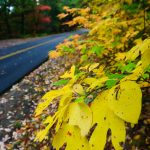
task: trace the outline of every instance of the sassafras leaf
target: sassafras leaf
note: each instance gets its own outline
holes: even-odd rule
[[[52,90],[54,91],[47,92],[42,98],[44,101],[40,103],[37,107],[35,111],[35,116],[41,115],[40,114],[44,111],[42,110],[46,109],[53,100],[55,98],[56,98],[61,95],[60,90]]]
[[[92,113],[88,105],[82,102],[80,103],[78,103],[74,102],[76,103],[71,103],[69,107],[69,124],[72,125],[76,125],[80,128],[81,132],[82,137],[83,136],[87,135],[91,127],[92,123]]]
[[[108,96],[108,98],[109,106],[116,115],[126,121],[134,124],[138,122],[139,117],[141,110],[141,106],[142,94],[139,86],[136,82],[132,81],[127,81],[125,82],[121,82],[120,85],[118,85],[110,89]]]
[[[93,113],[93,126],[96,122],[97,125],[93,133],[92,133],[89,143],[90,141],[91,150],[103,150],[106,142],[107,133],[110,128],[111,131],[111,138],[113,145],[114,146],[116,150],[121,150],[123,149],[120,144],[120,143],[125,141],[125,125],[124,121],[115,115],[113,111],[109,108],[108,103],[107,96],[109,91],[105,91],[97,96],[95,100],[92,102],[91,109]]]
[[[88,141],[85,137],[82,137],[80,133],[80,129],[76,126],[74,126],[64,123],[60,129],[59,132],[57,132],[53,139],[52,145],[57,149],[55,150],[59,150],[63,145],[63,144],[67,143],[66,148],[65,150],[89,150],[89,146]]]

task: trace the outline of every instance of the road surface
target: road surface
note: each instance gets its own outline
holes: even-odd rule
[[[39,40],[32,41],[22,44],[6,48],[4,48],[0,49],[0,94],[1,94],[8,89],[19,80],[36,68],[46,60],[47,60],[49,51],[55,49],[56,45],[57,45],[61,42],[66,38],[72,35],[77,34],[81,34],[87,32],[87,30],[83,30],[85,29],[81,30],[70,32],[52,35],[43,38],[37,39]]]

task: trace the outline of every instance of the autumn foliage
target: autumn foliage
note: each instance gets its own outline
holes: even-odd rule
[[[126,130],[127,124],[131,124],[133,126],[138,123],[142,107],[142,92],[146,87],[150,86],[149,80],[150,64],[150,53],[149,24],[148,11],[150,7],[149,5],[149,1],[146,1],[146,9],[140,2],[136,3],[129,0],[123,1],[112,1],[108,2],[95,0],[87,3],[89,4],[87,8],[73,8],[65,7],[66,14],[64,13],[59,15],[60,20],[61,19],[70,15],[74,16],[73,20],[65,23],[70,26],[77,24],[81,26],[89,29],[89,34],[86,36],[75,35],[71,40],[65,40],[63,44],[58,45],[55,52],[50,52],[50,58],[56,58],[62,55],[68,55],[68,57],[75,55],[79,55],[80,61],[75,64],[61,76],[59,81],[53,84],[59,87],[57,90],[52,90],[46,93],[37,107],[35,111],[35,116],[38,116],[46,112],[50,104],[59,101],[57,110],[53,116],[46,115],[48,116],[42,122],[45,127],[38,132],[36,136],[36,140],[42,141],[47,137],[50,130],[54,129],[55,131],[51,140],[53,147],[58,150],[65,145],[65,150],[103,150],[106,146],[107,142],[111,142],[111,148],[113,147],[117,150],[124,149],[126,138]]]

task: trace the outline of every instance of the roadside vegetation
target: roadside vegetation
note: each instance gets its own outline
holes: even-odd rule
[[[145,138],[141,134],[135,136],[128,134],[137,128],[139,119],[144,119],[149,125],[150,117],[144,118],[140,117],[142,106],[150,99],[149,90],[150,85],[149,81],[150,65],[150,40],[149,38],[150,30],[149,26],[150,2],[145,0],[141,1],[123,0],[125,1],[99,1],[95,0],[85,2],[89,6],[85,8],[74,8],[64,7],[65,13],[60,14],[58,18],[62,19],[69,16],[73,16],[72,20],[64,23],[70,26],[78,25],[89,29],[89,34],[86,36],[74,36],[72,41],[68,40],[58,46],[57,47],[56,51],[50,52],[50,58],[56,58],[62,55],[66,55],[72,59],[74,55],[79,55],[79,60],[64,74],[60,76],[60,80],[53,84],[59,89],[49,91],[43,96],[42,100],[37,107],[35,111],[35,116],[39,117],[44,114],[46,114],[44,118],[42,118],[42,128],[37,134],[35,140],[42,141],[46,139],[51,142],[52,146],[58,150],[61,149],[75,149],[93,150],[114,149],[118,150],[125,149],[149,149],[149,136]],[[48,114],[50,103],[57,103],[57,109],[52,116]],[[52,131],[50,135],[49,138],[49,131]]]

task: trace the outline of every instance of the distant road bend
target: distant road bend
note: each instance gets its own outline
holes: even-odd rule
[[[82,29],[76,31],[58,34],[52,35],[45,37],[39,39],[14,46],[0,49],[0,94],[1,94],[6,90],[9,88],[20,79],[24,77],[26,74],[30,72],[37,67],[46,60],[47,60],[48,56],[48,52],[53,49],[61,42],[68,37],[75,34],[82,34],[87,32],[87,30],[86,29]]]

